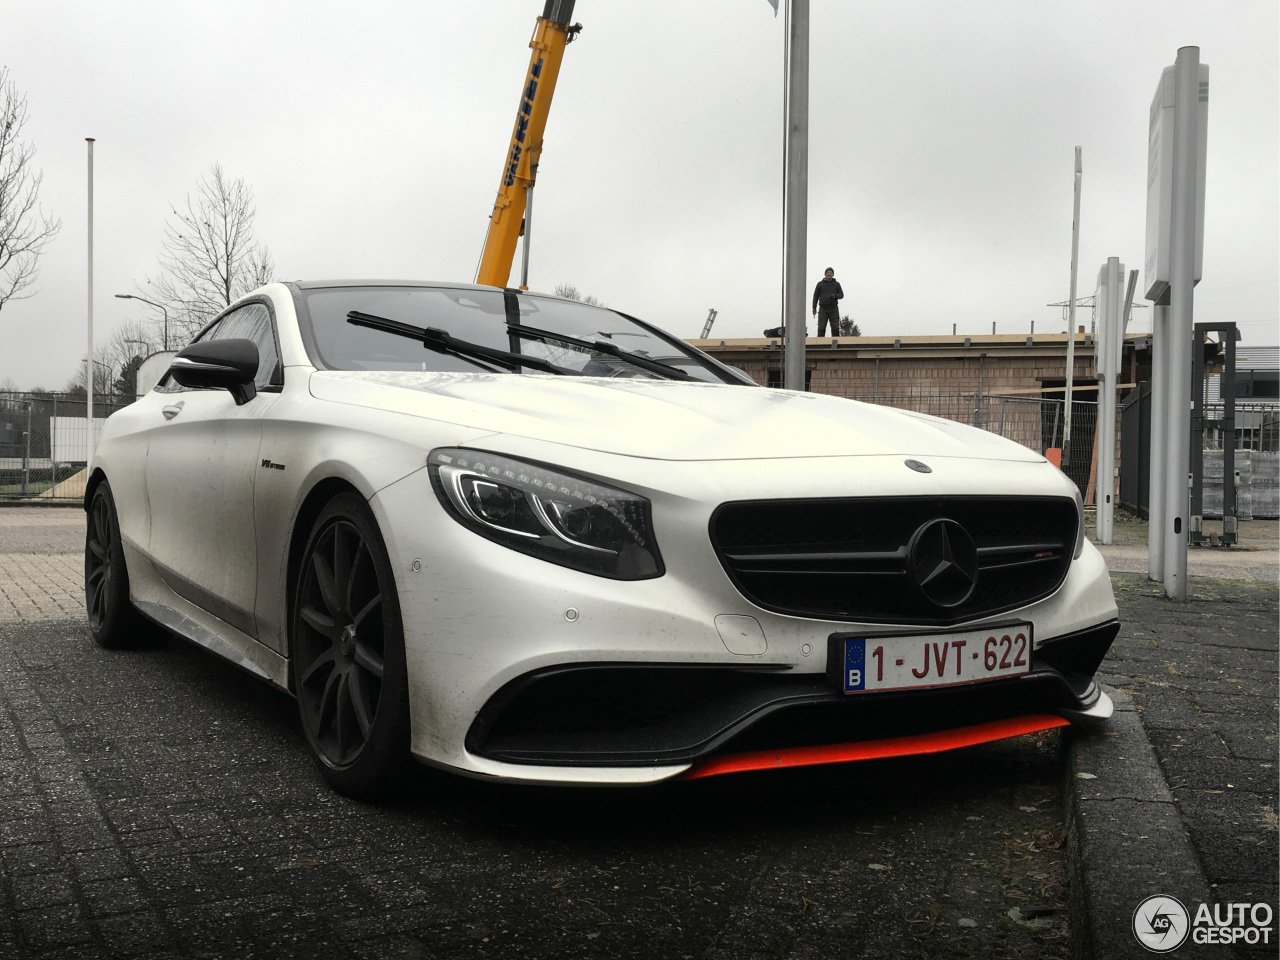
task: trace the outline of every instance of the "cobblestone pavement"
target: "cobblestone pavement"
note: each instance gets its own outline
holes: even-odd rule
[[[310,765],[291,700],[198,648],[177,641],[132,652],[103,652],[84,636],[83,622],[0,623],[0,957],[244,957],[642,958],[1063,957],[1069,955],[1060,810],[1061,740],[1056,733],[932,757],[697,782],[642,791],[498,788],[421,771],[396,802],[380,806],[356,804],[329,791]]]
[[[1216,903],[1267,903],[1280,914],[1280,848],[1277,817],[1278,705],[1279,608],[1276,584],[1191,578],[1187,604],[1168,601],[1160,585],[1148,582],[1144,576],[1113,576],[1123,628],[1100,672],[1101,679],[1131,694]],[[1276,924],[1273,920],[1270,945],[1256,947],[1256,956],[1277,956]]]
[[[1065,957],[1070,954],[1060,780],[1065,746],[1057,732],[937,756],[711,780],[642,790],[604,791],[495,787],[418,771],[395,802],[379,806],[356,804],[329,791],[310,764],[292,700],[196,647],[177,641],[128,652],[103,652],[85,636],[80,589],[82,511],[0,509],[0,647],[0,956],[7,960],[58,958],[557,958],[642,958]]]
[[[1062,739],[1052,734],[942,756],[626,792],[498,789],[421,774],[398,802],[380,808],[354,804],[327,791],[309,766],[290,700],[180,641],[128,654],[102,652],[84,638],[80,582],[84,513],[74,509],[0,509],[0,957],[115,957],[593,957],[1063,956],[1068,952],[1061,796]],[[1275,584],[1193,578],[1189,604],[1174,604],[1142,576],[1113,576],[1124,627],[1103,669],[1104,680],[1130,693],[1216,902],[1277,903],[1277,601]],[[1268,570],[1275,530],[1255,524],[1247,550],[1191,553],[1193,575],[1200,555],[1230,557],[1227,576]]]
[[[84,615],[83,577],[83,552],[85,517],[83,510],[73,507],[48,508],[0,507],[0,621],[26,621],[75,618]]]

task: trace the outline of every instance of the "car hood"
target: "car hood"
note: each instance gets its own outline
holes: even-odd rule
[[[981,458],[1029,462],[1042,460],[1035,452],[991,433],[943,419],[825,395],[735,385],[652,380],[477,373],[317,371],[310,377],[310,392],[317,399],[418,416],[464,426],[614,454],[666,460],[716,460],[834,456],[887,455]]]

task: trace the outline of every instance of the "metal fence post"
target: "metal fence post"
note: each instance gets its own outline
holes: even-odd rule
[[[22,489],[22,494],[25,498],[30,492],[30,452],[32,411],[33,401],[26,400],[26,427],[24,434],[23,472]]]
[[[53,396],[52,413],[49,426],[49,432],[51,484],[50,490],[57,485],[58,465],[55,452],[57,448],[56,444],[57,418],[57,397]]]

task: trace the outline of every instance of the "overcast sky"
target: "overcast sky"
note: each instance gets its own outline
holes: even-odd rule
[[[258,234],[274,256],[279,279],[362,277],[472,280],[498,182],[541,0],[306,2],[145,0],[60,3],[0,0],[0,59],[29,100],[25,133],[45,174],[41,202],[64,226],[43,260],[36,295],[0,310],[0,383],[60,388],[86,352],[86,144],[95,136],[95,327],[101,336],[147,307],[111,295],[136,291],[156,269],[165,218],[215,160],[255,190]],[[845,307],[868,335],[967,333],[1061,331],[1061,311],[1045,306],[1068,296],[1074,146],[1084,147],[1080,295],[1090,294],[1108,255],[1140,269],[1144,254],[1148,112],[1158,79],[1182,45],[1196,45],[1211,71],[1204,277],[1196,292],[1196,319],[1241,323],[1246,344],[1276,344],[1280,272],[1280,28],[1275,0],[1071,2],[1008,0],[812,0],[809,281],[832,265],[846,292]],[[550,116],[539,175],[530,286],[547,292],[562,281],[686,337],[697,336],[709,308],[717,308],[716,336],[753,336],[780,322],[784,26],[765,0],[578,0],[582,37],[568,49]]]

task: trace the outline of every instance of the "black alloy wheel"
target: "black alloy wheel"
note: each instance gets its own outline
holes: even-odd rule
[[[372,799],[387,793],[408,757],[408,700],[402,624],[394,580],[377,523],[362,498],[349,492],[332,499],[317,519],[303,554],[295,593],[292,620],[294,686],[302,722],[314,758],[323,776],[337,791],[361,799]]]
[[[108,483],[104,480],[95,488],[88,510],[85,549],[84,572],[86,605],[90,634],[97,643],[106,649],[117,649],[136,645],[150,636],[145,622],[130,602],[129,583],[114,500]]]

